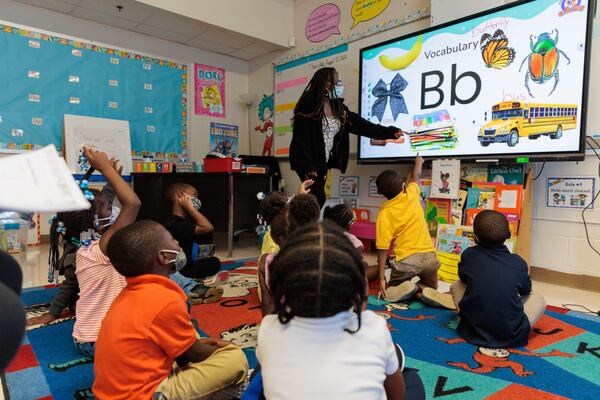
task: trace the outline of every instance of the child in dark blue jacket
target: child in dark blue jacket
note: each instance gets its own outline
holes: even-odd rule
[[[507,219],[503,214],[492,210],[486,210],[477,215],[474,222],[474,230],[477,246],[470,248],[463,252],[458,268],[459,281],[452,284],[451,291],[455,303],[459,309],[460,321],[458,327],[458,334],[469,343],[477,346],[491,348],[507,348],[525,346],[528,342],[529,332],[537,320],[543,315],[546,304],[542,296],[532,291],[532,284],[528,272],[528,264],[519,256],[511,253],[503,243],[511,236]]]

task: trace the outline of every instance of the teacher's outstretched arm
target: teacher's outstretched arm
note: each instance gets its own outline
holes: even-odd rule
[[[373,123],[363,118],[357,114],[351,111],[346,106],[346,115],[348,116],[349,124],[349,131],[354,134],[380,140],[395,139],[400,137],[405,132],[398,128],[393,126],[388,126],[388,127],[378,124]]]

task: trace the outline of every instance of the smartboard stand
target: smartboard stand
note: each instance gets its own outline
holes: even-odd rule
[[[516,248],[516,253],[524,259],[527,263],[529,271],[531,267],[530,263],[531,259],[531,244],[532,224],[533,192],[534,187],[533,182],[533,171],[530,167],[527,172],[524,188],[524,196],[522,205],[521,216],[519,224],[517,245]]]

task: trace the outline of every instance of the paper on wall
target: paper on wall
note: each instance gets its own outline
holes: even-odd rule
[[[50,145],[39,150],[0,159],[0,209],[15,211],[30,212],[38,211],[43,212],[73,211],[86,209],[90,208],[90,204],[85,198],[82,192],[75,182],[67,167],[64,159],[59,156],[54,145]]]

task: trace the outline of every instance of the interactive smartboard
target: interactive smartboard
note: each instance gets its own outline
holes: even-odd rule
[[[360,114],[372,122],[397,126],[408,133],[397,140],[373,140],[362,136],[359,142],[359,159],[364,162],[400,161],[416,156],[473,159],[517,158],[542,159],[583,159],[584,151],[588,68],[590,56],[591,26],[594,3],[586,0],[574,1],[534,0],[515,3],[399,38],[361,49],[360,56]]]

